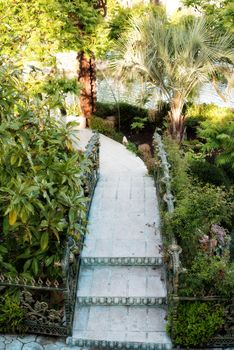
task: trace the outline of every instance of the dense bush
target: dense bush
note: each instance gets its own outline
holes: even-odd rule
[[[229,178],[226,173],[223,169],[211,163],[210,163],[204,159],[198,160],[200,159],[194,159],[190,162],[189,167],[189,173],[200,181],[205,183],[209,183],[218,186],[224,185],[224,186],[228,187],[230,186],[230,182]]]
[[[131,126],[134,121],[135,117],[143,119],[147,118],[147,122],[145,122],[145,128],[149,128],[153,133],[156,126],[161,128],[163,121],[167,108],[166,106],[162,106],[162,108],[155,112],[153,118],[151,115],[152,113],[146,109],[123,102],[118,103],[120,104],[108,103],[103,103],[97,102],[97,110],[95,114],[99,117],[104,119],[108,116],[115,116],[117,120],[117,123],[119,123],[119,115],[120,117],[120,130],[124,132],[131,130]]]
[[[21,274],[25,276],[58,278],[61,274],[61,261],[63,257],[63,252],[68,236],[72,236],[78,242],[85,231],[84,225],[86,200],[82,185],[82,171],[87,166],[81,153],[74,151],[71,139],[71,132],[70,126],[61,125],[47,115],[46,110],[38,104],[32,108],[33,101],[23,92],[15,70],[15,76],[12,76],[11,68],[0,67],[0,117],[1,121],[0,130],[0,199],[1,203],[0,216],[0,227],[1,231],[0,246],[0,266],[1,272],[12,275]],[[79,216],[82,223],[77,223]]]
[[[185,275],[182,274],[180,279],[181,281],[180,292],[184,297],[184,295],[191,296],[191,295],[198,296],[218,296],[230,298],[234,298],[234,264],[232,263],[228,266],[228,257],[222,259],[218,256],[214,256],[205,254],[200,252],[194,259],[191,267]]]
[[[221,328],[224,321],[224,308],[220,305],[210,302],[181,302],[178,307],[178,318],[173,321],[173,337],[175,345],[183,346],[188,348],[199,345],[206,344],[209,339],[215,334],[215,332]],[[172,331],[170,319],[174,316],[172,314],[169,319],[169,324],[168,329],[170,335]]]
[[[169,137],[164,137],[164,142],[165,146],[168,156],[168,160],[171,166],[171,170],[170,172],[172,177],[171,182],[172,186],[172,190],[177,199],[184,196],[184,192],[188,187],[190,183],[189,177],[187,172],[188,170],[188,166],[189,166],[186,158],[185,158],[183,153],[178,144]]]
[[[121,129],[130,129],[134,117],[140,117],[144,118],[148,116],[148,114],[147,110],[136,106],[131,105],[127,103],[121,102],[119,104],[107,103],[103,103],[97,102],[97,110],[95,114],[99,117],[104,119],[109,116],[116,116],[118,119],[120,114],[120,123]]]
[[[92,130],[94,130],[98,132],[115,140],[115,141],[122,142],[123,136],[123,134],[119,132],[116,132],[115,126],[114,125],[112,121],[110,121],[100,118],[101,117],[92,116],[91,121],[91,125]]]
[[[5,295],[0,297],[0,332],[21,332],[27,330],[24,326],[24,322],[25,316],[23,311],[24,310],[20,308],[19,301],[19,294],[17,293],[6,293],[4,294]]]
[[[197,254],[200,248],[199,239],[205,235],[210,236],[211,225],[219,223],[226,228],[231,229],[232,225],[232,221],[233,203],[231,190],[225,191],[222,187],[218,187],[207,183],[202,183],[195,180],[189,173],[189,166],[191,163],[191,154],[184,154],[177,144],[172,140],[165,138],[165,143],[171,165],[172,185],[172,190],[176,199],[174,213],[164,213],[164,234],[170,239],[172,231],[177,239],[183,250],[182,259],[185,266],[187,267],[191,266],[193,260]],[[200,161],[193,159],[195,163]]]
[[[196,184],[198,185],[191,185],[183,192],[184,197],[177,200],[174,212],[172,214],[166,213],[164,216],[165,225],[164,226],[166,233],[172,231],[177,238],[183,250],[182,258],[185,266],[189,266],[198,252],[199,248],[199,240],[202,236],[210,234],[210,228],[212,224],[221,223],[227,227],[231,224],[232,206],[228,199],[228,195],[224,190],[208,185]]]

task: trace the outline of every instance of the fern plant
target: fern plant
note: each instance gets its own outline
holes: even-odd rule
[[[216,121],[214,120],[207,120],[201,123],[199,130],[199,136],[205,140],[205,143],[203,147],[203,150],[210,155],[215,157],[215,161],[220,165],[230,165],[234,170],[234,115],[233,113],[224,118],[220,119]]]

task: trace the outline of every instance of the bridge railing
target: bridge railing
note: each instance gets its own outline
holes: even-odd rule
[[[155,131],[153,142],[154,140],[155,158],[155,172],[154,176],[157,190],[158,198],[162,209],[167,211],[171,214],[174,210],[174,197],[172,193],[171,186],[170,165],[168,161],[168,157],[163,144],[162,139],[159,133]],[[168,269],[167,268],[168,291],[169,295],[177,295],[178,290],[179,286],[179,275],[181,271],[182,267],[181,266],[180,255],[182,251],[181,247],[177,243],[175,236],[172,231],[170,242],[166,243],[167,249],[167,256],[169,260]]]

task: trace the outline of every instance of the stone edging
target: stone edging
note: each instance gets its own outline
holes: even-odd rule
[[[82,297],[78,296],[77,301],[79,305],[87,305],[85,306],[92,305],[114,306],[146,306],[151,306],[166,305],[166,296],[165,298],[159,297],[160,298],[154,297]]]
[[[123,350],[131,349],[138,350],[171,350],[172,348],[171,344],[163,343],[162,344],[158,343],[148,343],[126,342],[114,341],[100,340],[78,339],[67,338],[67,342],[69,346],[75,345],[75,346],[91,348],[93,347],[102,348],[116,349]]]
[[[83,266],[99,265],[100,266],[153,266],[161,266],[163,262],[163,258],[161,257],[82,257],[81,260]]]

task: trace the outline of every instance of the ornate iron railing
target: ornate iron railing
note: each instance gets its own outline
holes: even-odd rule
[[[168,299],[168,303],[171,315],[171,330],[172,342],[175,332],[174,325],[178,317],[178,307],[180,302],[194,302],[198,301],[205,302],[211,302],[211,301],[219,303],[224,307],[225,313],[225,323],[221,331],[209,340],[202,348],[215,348],[220,347],[225,348],[234,346],[234,300],[227,299],[215,296],[209,297],[210,296],[200,297],[184,297],[179,294],[179,287],[180,289],[179,279],[181,272],[186,273],[186,269],[183,269],[180,259],[180,255],[182,251],[181,247],[178,245],[173,233],[171,232],[170,242],[164,240],[166,267]],[[156,131],[154,135],[155,163],[155,167],[154,178],[161,209],[170,213],[174,212],[174,197],[172,193],[171,186],[170,166],[166,152],[160,134]]]
[[[80,252],[84,239],[83,235],[80,243],[78,241],[79,247],[72,237],[69,237],[66,246],[63,259],[61,263],[62,275],[60,279],[53,280],[48,277],[46,280],[30,278],[26,279],[17,276],[13,278],[0,273],[0,289],[11,288],[17,288],[20,294],[20,305],[26,316],[25,321],[21,332],[61,336],[71,335],[76,297],[77,282],[80,266]],[[87,145],[84,154],[87,163],[86,170],[82,175],[82,179],[85,195],[88,199],[86,207],[86,220],[88,216],[99,173],[99,134],[94,134]],[[77,223],[81,222],[80,218]]]
[[[159,201],[163,210],[167,210],[171,214],[174,210],[174,196],[172,195],[171,186],[170,165],[168,161],[167,156],[161,137],[159,133],[155,132],[154,137],[155,159],[156,157],[155,176],[154,175],[157,191]],[[180,255],[182,251],[181,247],[178,245],[173,233],[172,231],[171,238],[171,242],[167,242],[167,250],[169,261],[167,272],[167,289],[169,295],[177,295],[179,279],[179,275],[182,270],[180,259]],[[166,203],[166,209],[164,204],[164,203]]]

